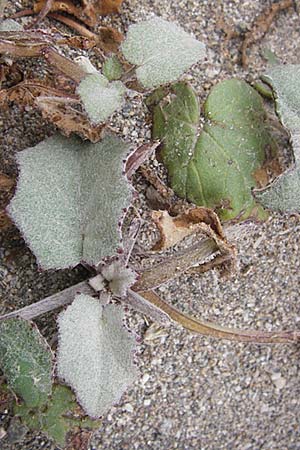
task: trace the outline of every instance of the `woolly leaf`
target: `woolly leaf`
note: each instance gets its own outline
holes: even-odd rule
[[[123,98],[125,91],[125,86],[119,81],[109,83],[106,77],[98,73],[94,73],[86,76],[80,83],[77,90],[85,109],[92,123],[97,124],[106,121],[112,113],[121,107]]]
[[[0,23],[0,32],[6,32],[19,31],[23,30],[23,28],[21,24],[12,19],[7,19]]]
[[[103,65],[103,73],[106,78],[110,81],[116,80],[120,79],[123,73],[123,69],[122,65],[119,60],[114,54],[113,56],[107,59]]]
[[[198,138],[198,127],[200,115],[198,100],[193,90],[186,84],[178,83],[172,87],[173,96],[169,101],[164,100],[154,107],[154,121],[153,130],[154,138],[162,139],[162,160],[168,171],[171,186],[180,197],[185,198],[197,205],[216,209],[221,219],[226,220],[238,217],[242,219],[254,214],[262,216],[264,211],[258,211],[254,200],[251,194],[251,188],[256,185],[255,173],[262,165],[265,160],[265,148],[270,147],[275,151],[275,145],[270,135],[266,122],[266,117],[261,98],[257,92],[246,83],[242,81],[231,79],[220,83],[214,87],[208,97],[204,106],[204,111],[206,122]]]
[[[24,424],[28,426],[30,429],[44,432],[49,437],[53,439],[56,443],[62,447],[65,446],[67,434],[75,427],[85,428],[93,428],[99,425],[99,423],[81,415],[73,393],[67,386],[55,385],[53,388],[53,394],[42,410],[29,408],[26,404],[15,405],[14,411],[15,415],[19,416]]]
[[[136,74],[139,81],[147,88],[151,88],[177,80],[190,66],[203,59],[205,55],[205,45],[195,39],[174,23],[170,23],[160,18],[156,17],[150,20],[130,26],[125,41],[121,44],[121,49],[126,59],[132,64],[137,66]]]
[[[255,197],[266,207],[275,210],[290,212],[300,212],[300,113],[300,65],[284,65],[282,66],[277,66],[271,69],[264,75],[263,80],[269,84],[274,91],[277,113],[284,127],[288,130],[294,151],[295,165],[293,169],[286,172],[277,178],[271,185],[264,189],[259,191],[255,191]]]
[[[59,343],[57,365],[58,376],[65,380],[75,391],[78,401],[86,412],[92,417],[98,417],[104,414],[113,403],[117,402],[123,392],[136,376],[136,371],[132,362],[132,353],[134,346],[134,337],[122,326],[123,310],[115,305],[101,306],[98,300],[86,295],[78,295],[70,306],[58,317],[59,333]]]
[[[109,283],[109,287],[113,294],[122,297],[126,295],[127,289],[135,283],[137,275],[132,269],[125,267],[121,261],[113,261],[110,265],[104,266],[101,272],[103,276]]]
[[[128,149],[123,142],[112,136],[94,144],[74,138],[67,138],[57,135],[46,140],[37,145],[18,154],[20,173],[17,192],[9,207],[9,213],[23,233],[26,239],[37,258],[40,266],[46,269],[74,266],[83,261],[96,266],[102,258],[114,254],[120,243],[120,217],[124,214],[123,209],[128,206],[131,198],[131,190],[126,179],[122,177],[122,161]]]
[[[21,319],[9,319],[0,322],[0,367],[4,374],[10,387],[16,394],[22,398],[29,407],[34,407],[43,405],[47,400],[52,388],[52,353],[46,342],[34,325]]]

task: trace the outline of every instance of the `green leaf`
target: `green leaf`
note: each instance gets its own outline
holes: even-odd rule
[[[77,90],[85,109],[92,123],[97,124],[105,121],[118,109],[122,106],[122,103],[125,92],[125,87],[122,82],[118,81],[110,83],[109,82],[106,77],[98,73],[94,73],[86,76],[80,83]]]
[[[19,153],[18,158],[20,172],[17,192],[8,209],[9,213],[19,227],[41,266],[46,269],[74,266],[83,261],[96,266],[102,258],[113,254],[120,245],[120,219],[124,214],[123,209],[129,206],[131,198],[131,190],[127,181],[122,175],[123,160],[128,150],[126,145],[121,140],[111,136],[95,144],[75,138],[67,138],[56,135],[31,148]]]
[[[300,65],[284,65],[272,68],[263,76],[263,80],[271,86],[274,92],[276,105],[276,111],[284,127],[288,130],[293,148],[294,152],[295,163],[294,167],[278,177],[273,183],[263,190],[258,190],[254,192],[255,197],[266,207],[275,210],[287,212],[300,212],[300,108]]]
[[[47,436],[53,439],[56,443],[62,447],[64,447],[66,442],[66,436],[73,428],[78,426],[82,428],[93,428],[99,425],[99,422],[93,421],[86,417],[82,417],[78,412],[78,406],[75,400],[75,397],[71,390],[67,386],[55,385],[53,388],[53,393],[46,406],[42,409],[32,409],[23,403],[20,405],[15,405],[14,413],[21,418],[22,422],[31,429],[44,432]]]
[[[125,41],[121,44],[121,49],[126,59],[132,64],[138,66],[136,72],[137,77],[144,87],[151,88],[177,80],[180,76],[194,64],[203,59],[205,55],[205,45],[195,39],[174,23],[170,23],[160,18],[156,17],[147,21],[130,26]]]
[[[212,89],[204,105],[205,124],[198,138],[198,130],[200,115],[198,100],[193,90],[187,84],[179,83],[173,86],[171,99],[161,101],[159,105],[154,107],[153,128],[153,137],[162,140],[162,160],[168,171],[171,186],[178,195],[198,205],[216,209],[222,220],[237,218],[244,219],[254,214],[261,216],[264,211],[256,211],[256,205],[250,190],[256,185],[255,172],[261,167],[265,160],[265,151],[267,147],[275,148],[266,123],[266,117],[261,98],[257,92],[246,83],[235,79],[222,81]]]
[[[30,407],[34,407],[42,405],[47,401],[48,397],[51,393],[52,385],[52,353],[46,342],[34,325],[21,319],[9,319],[0,322],[0,366],[9,385],[14,392],[23,399],[26,404]]]
[[[122,65],[119,60],[115,55],[113,55],[104,62],[103,67],[103,75],[110,81],[116,80],[120,79],[123,73],[123,69]]]
[[[93,417],[98,417],[104,414],[120,397],[129,384],[133,382],[136,376],[136,371],[132,361],[132,353],[135,342],[134,336],[130,334],[122,325],[123,313],[121,308],[113,304],[102,307],[98,300],[86,295],[78,295],[70,306],[58,317],[59,333],[59,343],[57,361],[58,376],[65,380],[75,391],[78,400],[87,414]]]

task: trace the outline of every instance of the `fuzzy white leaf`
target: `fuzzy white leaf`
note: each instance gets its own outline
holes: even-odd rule
[[[23,28],[21,24],[12,19],[7,19],[0,23],[0,31],[2,32],[6,32],[19,31],[23,30]]]
[[[96,145],[76,138],[67,138],[57,135],[42,142],[33,148],[22,151],[18,155],[20,170],[17,191],[8,209],[9,213],[19,227],[41,266],[45,269],[71,267],[83,261],[96,266],[102,258],[113,255],[120,244],[120,220],[124,214],[123,209],[128,207],[131,199],[131,189],[126,179],[122,176],[123,160],[127,152],[127,146],[117,138],[110,135]]]
[[[174,23],[170,23],[160,18],[156,17],[150,20],[130,26],[125,40],[121,47],[123,53],[126,59],[132,64],[138,66],[136,72],[138,80],[147,88],[151,88],[177,80],[186,70],[205,56],[205,45],[195,39]]]
[[[80,83],[77,89],[77,91],[83,103],[85,109],[92,123],[97,124],[106,121],[109,117],[113,113],[122,106],[122,103],[125,92],[125,87],[123,83],[119,81],[109,83],[106,77],[105,77],[99,73],[94,73],[86,76]]]
[[[86,295],[78,295],[65,312],[61,313],[58,319],[59,331],[59,343],[57,363],[58,376],[73,388],[79,402],[90,417],[99,417],[107,411],[111,405],[117,402],[126,388],[135,380],[137,373],[132,361],[132,354],[135,343],[134,336],[129,333],[122,324],[123,312],[121,308],[115,305],[109,305],[102,307],[98,300]]]
[[[254,194],[257,200],[261,202],[263,206],[275,210],[294,213],[300,211],[300,65],[279,65],[271,69],[263,76],[263,80],[270,84],[274,92],[276,104],[276,111],[284,127],[288,130],[293,148],[295,161],[294,168],[287,171],[278,177],[271,185],[264,189],[255,191]]]
[[[137,277],[135,272],[131,269],[124,266],[124,264],[120,261],[113,261],[110,265],[104,266],[102,270],[102,275],[109,283],[109,287],[112,293],[116,295],[121,297],[126,295],[127,289],[135,283]]]
[[[87,74],[98,74],[98,72],[96,68],[91,62],[89,58],[84,56],[79,56],[74,59],[74,60],[86,73]]]
[[[93,277],[88,280],[89,285],[97,292],[104,290],[105,286],[105,281],[104,277],[100,274],[97,275]]]

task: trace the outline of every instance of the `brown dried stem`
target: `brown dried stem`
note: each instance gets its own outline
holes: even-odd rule
[[[202,321],[184,314],[174,307],[165,302],[153,291],[147,291],[145,292],[139,292],[140,296],[146,299],[150,303],[158,308],[162,311],[174,322],[181,325],[184,328],[190,331],[201,335],[214,337],[214,338],[247,343],[286,343],[284,344],[299,342],[300,338],[300,332],[292,331],[269,332],[261,331],[256,331],[242,330],[231,328],[226,328],[210,322]]]
[[[42,300],[30,305],[20,309],[4,315],[0,316],[0,320],[3,320],[15,317],[19,317],[24,319],[29,320],[61,307],[71,303],[74,299],[74,296],[79,293],[92,295],[94,292],[93,290],[86,281],[84,281],[76,285],[70,287],[58,293],[51,296],[47,297]]]
[[[266,8],[262,13],[256,20],[252,26],[250,31],[246,32],[241,51],[242,53],[242,64],[245,68],[248,64],[248,58],[247,51],[250,46],[257,41],[263,38],[263,37],[268,31],[270,27],[276,16],[279,12],[294,6],[294,0],[283,0],[272,4],[271,7]]]
[[[42,33],[28,32],[23,32],[21,33],[15,32],[9,33],[0,33],[0,54],[4,54],[15,58],[24,57],[43,57],[53,66],[62,73],[76,82],[79,83],[86,75],[85,71],[77,64],[57,52],[57,51],[50,46],[56,42],[48,36],[43,35]]]

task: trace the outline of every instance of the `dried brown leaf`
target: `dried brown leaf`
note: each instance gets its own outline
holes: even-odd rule
[[[96,6],[96,10],[98,14],[102,15],[106,15],[115,13],[119,13],[123,0],[99,0],[95,2]]]
[[[5,230],[14,225],[6,213],[5,210],[1,210],[0,208],[0,230]]]
[[[5,208],[9,202],[10,198],[11,198],[13,189],[15,184],[15,180],[5,174],[1,173],[0,174],[0,230],[4,230],[12,226],[12,223],[5,211]]]
[[[123,34],[111,27],[107,26],[100,27],[99,32],[99,38],[98,45],[103,51],[107,52],[111,52],[115,53],[118,52],[119,47],[124,38]]]
[[[0,191],[10,191],[14,185],[14,180],[8,176],[2,173],[0,173]]]
[[[55,97],[59,97],[64,98],[69,100],[71,99],[75,100],[78,98],[76,96],[59,89],[49,86],[49,80],[45,82],[38,80],[26,80],[10,88],[6,89],[2,89],[0,92],[0,104],[4,104],[8,101],[13,101],[20,105],[34,105],[36,98],[40,96]]]
[[[95,26],[96,22],[96,18],[95,9],[91,7],[92,8],[87,8],[77,7],[72,1],[68,0],[57,0],[59,1],[53,0],[55,1],[50,2],[49,8],[47,8],[46,16],[50,12],[62,12],[71,15],[84,23],[89,26]],[[33,9],[34,13],[38,14],[42,11],[45,6],[47,2],[46,0],[38,0],[34,5]]]
[[[223,232],[222,227],[217,215],[211,209],[203,207],[193,207],[180,214],[175,217],[171,217],[167,211],[153,211],[152,217],[160,232],[160,240],[155,245],[152,250],[160,251],[172,247],[181,241],[186,237],[192,234],[197,233],[202,230],[206,234],[210,234],[209,227],[211,230],[211,238],[225,241],[225,237]]]
[[[35,104],[41,112],[43,117],[51,122],[55,125],[62,131],[64,135],[68,136],[72,133],[78,134],[85,138],[89,139],[92,142],[98,142],[101,138],[105,125],[101,124],[95,126],[90,123],[85,114],[84,114],[65,102],[63,98],[57,97],[41,97],[36,98]]]

